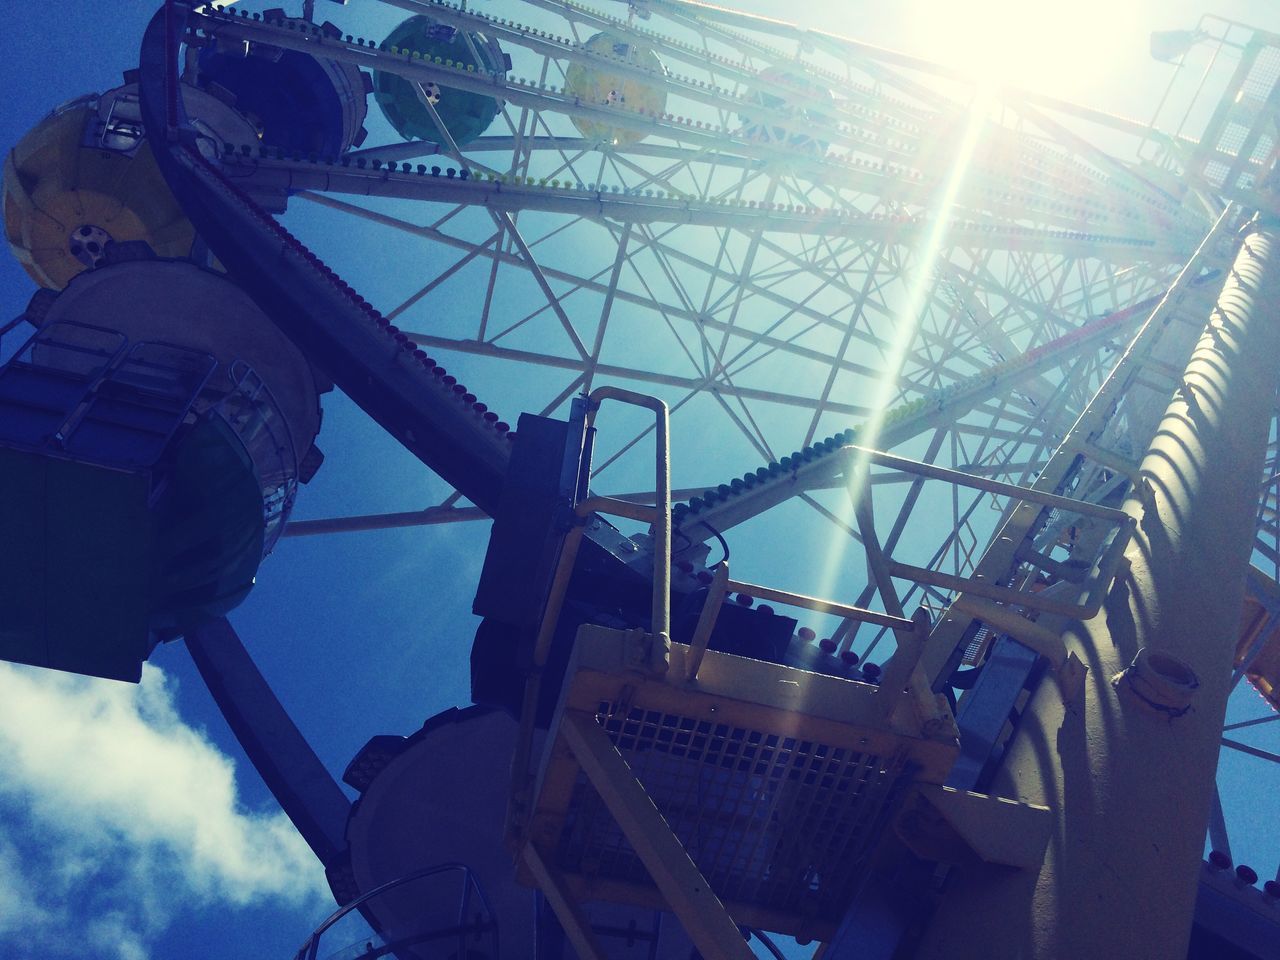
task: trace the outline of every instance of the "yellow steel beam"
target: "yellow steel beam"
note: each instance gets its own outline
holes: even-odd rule
[[[574,711],[565,711],[559,731],[581,767],[609,809],[704,960],[753,960],[753,955],[719,898],[712,890],[626,762],[591,715]]]
[[[606,956],[600,946],[589,924],[579,909],[576,900],[559,872],[531,841],[522,850],[522,856],[525,864],[536,880],[543,894],[551,905],[558,919],[580,960],[606,960]]]

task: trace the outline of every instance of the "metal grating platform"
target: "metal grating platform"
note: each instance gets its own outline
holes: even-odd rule
[[[1275,190],[1275,184],[1264,183],[1275,174],[1277,122],[1280,117],[1280,106],[1272,94],[1280,80],[1280,47],[1273,36],[1258,31],[1240,51],[1241,59],[1230,88],[1207,126],[1191,164],[1192,170],[1202,175],[1211,187],[1229,197],[1257,201],[1255,190],[1265,187],[1267,192]]]
[[[695,682],[683,681],[686,646],[672,643],[668,676],[631,669],[624,632],[586,626],[580,631],[534,793],[529,838],[552,863],[576,898],[668,908],[628,824],[617,819],[616,800],[584,762],[570,727],[600,731],[600,748],[614,755],[618,774],[634,781],[661,815],[662,823],[735,922],[814,940],[829,937],[868,870],[870,859],[905,790],[914,782],[941,783],[959,751],[958,735],[949,711],[929,694],[917,695],[708,650]]]
[[[890,809],[890,799],[907,765],[903,750],[890,757],[653,710],[628,709],[615,702],[601,702],[595,716],[713,889],[723,901],[837,923]],[[649,885],[647,871],[593,786],[579,773],[556,855],[562,870],[632,884]]]

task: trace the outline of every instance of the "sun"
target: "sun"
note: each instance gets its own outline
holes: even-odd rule
[[[932,0],[915,4],[916,12],[904,26],[904,49],[955,68],[975,79],[1002,86],[1012,86],[1073,100],[1094,100],[1096,92],[1118,82],[1125,66],[1138,57],[1145,56],[1151,24],[1142,0],[1073,0],[1069,3],[1040,0],[970,0],[966,2],[937,3]]]

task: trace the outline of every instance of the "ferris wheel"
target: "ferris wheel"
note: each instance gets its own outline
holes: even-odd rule
[[[736,592],[738,652],[874,687],[909,646],[910,621],[932,631],[922,660],[931,692],[960,703],[995,660],[1005,665],[1005,714],[1019,714],[1046,667],[1069,676],[1061,623],[1097,615],[1133,530],[1120,507],[1230,266],[1243,205],[1275,159],[1257,136],[1224,171],[1142,125],[1016,93],[995,96],[930,64],[835,36],[682,0],[605,4],[535,1],[498,7],[399,0],[372,5],[349,25],[230,6],[168,4],[151,24],[139,74],[111,93],[62,108],[6,168],[7,236],[43,289],[25,315],[39,329],[22,362],[99,383],[59,414],[73,453],[91,458],[127,428],[149,436],[112,468],[138,468],[180,438],[191,479],[212,462],[234,479],[215,489],[188,479],[117,494],[139,517],[166,496],[158,549],[166,564],[200,546],[204,563],[115,627],[149,637],[101,664],[74,650],[55,666],[127,678],[156,641],[184,634],[255,763],[278,796],[319,775],[298,734],[263,731],[285,717],[220,618],[246,594],[260,558],[283,536],[498,517],[564,490],[512,483],[508,468],[557,421],[550,450],[578,450],[577,499],[604,493],[623,520],[592,519],[582,535],[586,573],[565,599],[567,640],[551,638],[547,677],[566,670],[573,628],[646,609],[651,573],[665,567],[676,599]],[[359,815],[330,782],[288,811],[324,862],[339,902],[357,906],[389,942],[408,942],[408,908],[386,881],[443,882],[421,859],[483,861],[475,875],[499,874],[501,836],[470,857],[407,845],[399,828],[432,769],[464,765],[473,740],[536,753],[556,698],[529,699],[517,654],[529,628],[507,575],[476,604],[486,621],[471,656],[476,700],[534,722],[518,726],[499,711],[445,717],[411,738],[374,738],[347,770]],[[453,489],[442,501],[397,514],[287,522],[297,488],[320,469],[318,397],[335,385]],[[597,428],[582,396],[613,399],[621,392],[659,397],[670,411],[670,562],[651,512],[654,422],[607,412]],[[749,925],[827,941],[839,935],[831,904],[793,901],[765,884],[739,895]],[[1250,598],[1254,619],[1236,666],[1270,697],[1265,647],[1277,609],[1273,576],[1258,576]],[[962,789],[986,789],[1008,734],[1003,717],[980,750],[960,761]],[[40,172],[87,146],[108,171],[73,185]],[[1277,558],[1273,485],[1258,503],[1257,558]],[[525,895],[485,877],[484,931]],[[802,543],[830,554],[814,587],[814,569],[775,563]],[[597,905],[586,926],[605,929],[635,921],[622,907]],[[142,389],[166,401],[155,425],[130,419]],[[232,506],[192,525],[178,507],[219,498]],[[487,803],[502,795],[502,763],[474,775]],[[165,322],[177,302],[204,305],[182,334]],[[48,196],[106,197],[53,217]],[[696,636],[697,606],[673,612],[672,630]],[[511,527],[532,554],[551,527]],[[687,943],[671,930],[646,940],[672,955]],[[557,884],[529,866],[553,905]],[[805,611],[782,617],[760,600]],[[548,574],[522,558],[516,574]],[[87,374],[81,357],[111,357]],[[150,192],[162,179],[171,204]]]

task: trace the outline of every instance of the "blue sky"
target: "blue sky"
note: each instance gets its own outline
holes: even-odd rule
[[[0,923],[0,952],[9,957],[210,958],[237,955],[287,957],[330,907],[320,871],[242,755],[182,649],[159,648],[138,687],[0,666]],[[475,624],[468,607],[487,536],[487,524],[470,524],[283,541],[259,573],[259,586],[232,619],[279,696],[335,776],[371,734],[410,732],[441,709],[467,702],[466,659]],[[756,0],[746,8],[782,18],[803,14],[810,25],[969,67],[1003,50],[1027,85],[1145,120],[1169,73],[1145,54],[1149,29],[1192,26],[1203,9],[1190,1],[1118,4],[1081,0],[1064,19],[1062,4],[807,4],[798,8]],[[53,106],[86,92],[110,88],[131,67],[153,3],[46,0],[8,10],[0,82],[11,93],[0,119],[0,143],[13,144]],[[339,395],[330,394],[320,441],[327,463],[298,499],[298,518],[412,509],[440,500],[447,489]],[[0,255],[0,292],[9,317],[21,310],[34,288],[12,259]],[[1216,13],[1280,31],[1280,14],[1265,0],[1215,4]],[[375,289],[394,280],[382,259],[359,248],[345,252],[365,264],[354,282]],[[756,562],[759,575],[804,568],[796,545]],[[527,397],[515,382],[486,400],[513,422]],[[1255,802],[1267,783],[1250,772],[1240,775],[1242,806]],[[321,1],[319,13],[337,18],[360,15],[361,0],[342,11]],[[1279,857],[1275,848],[1259,852],[1258,872],[1267,874]]]

